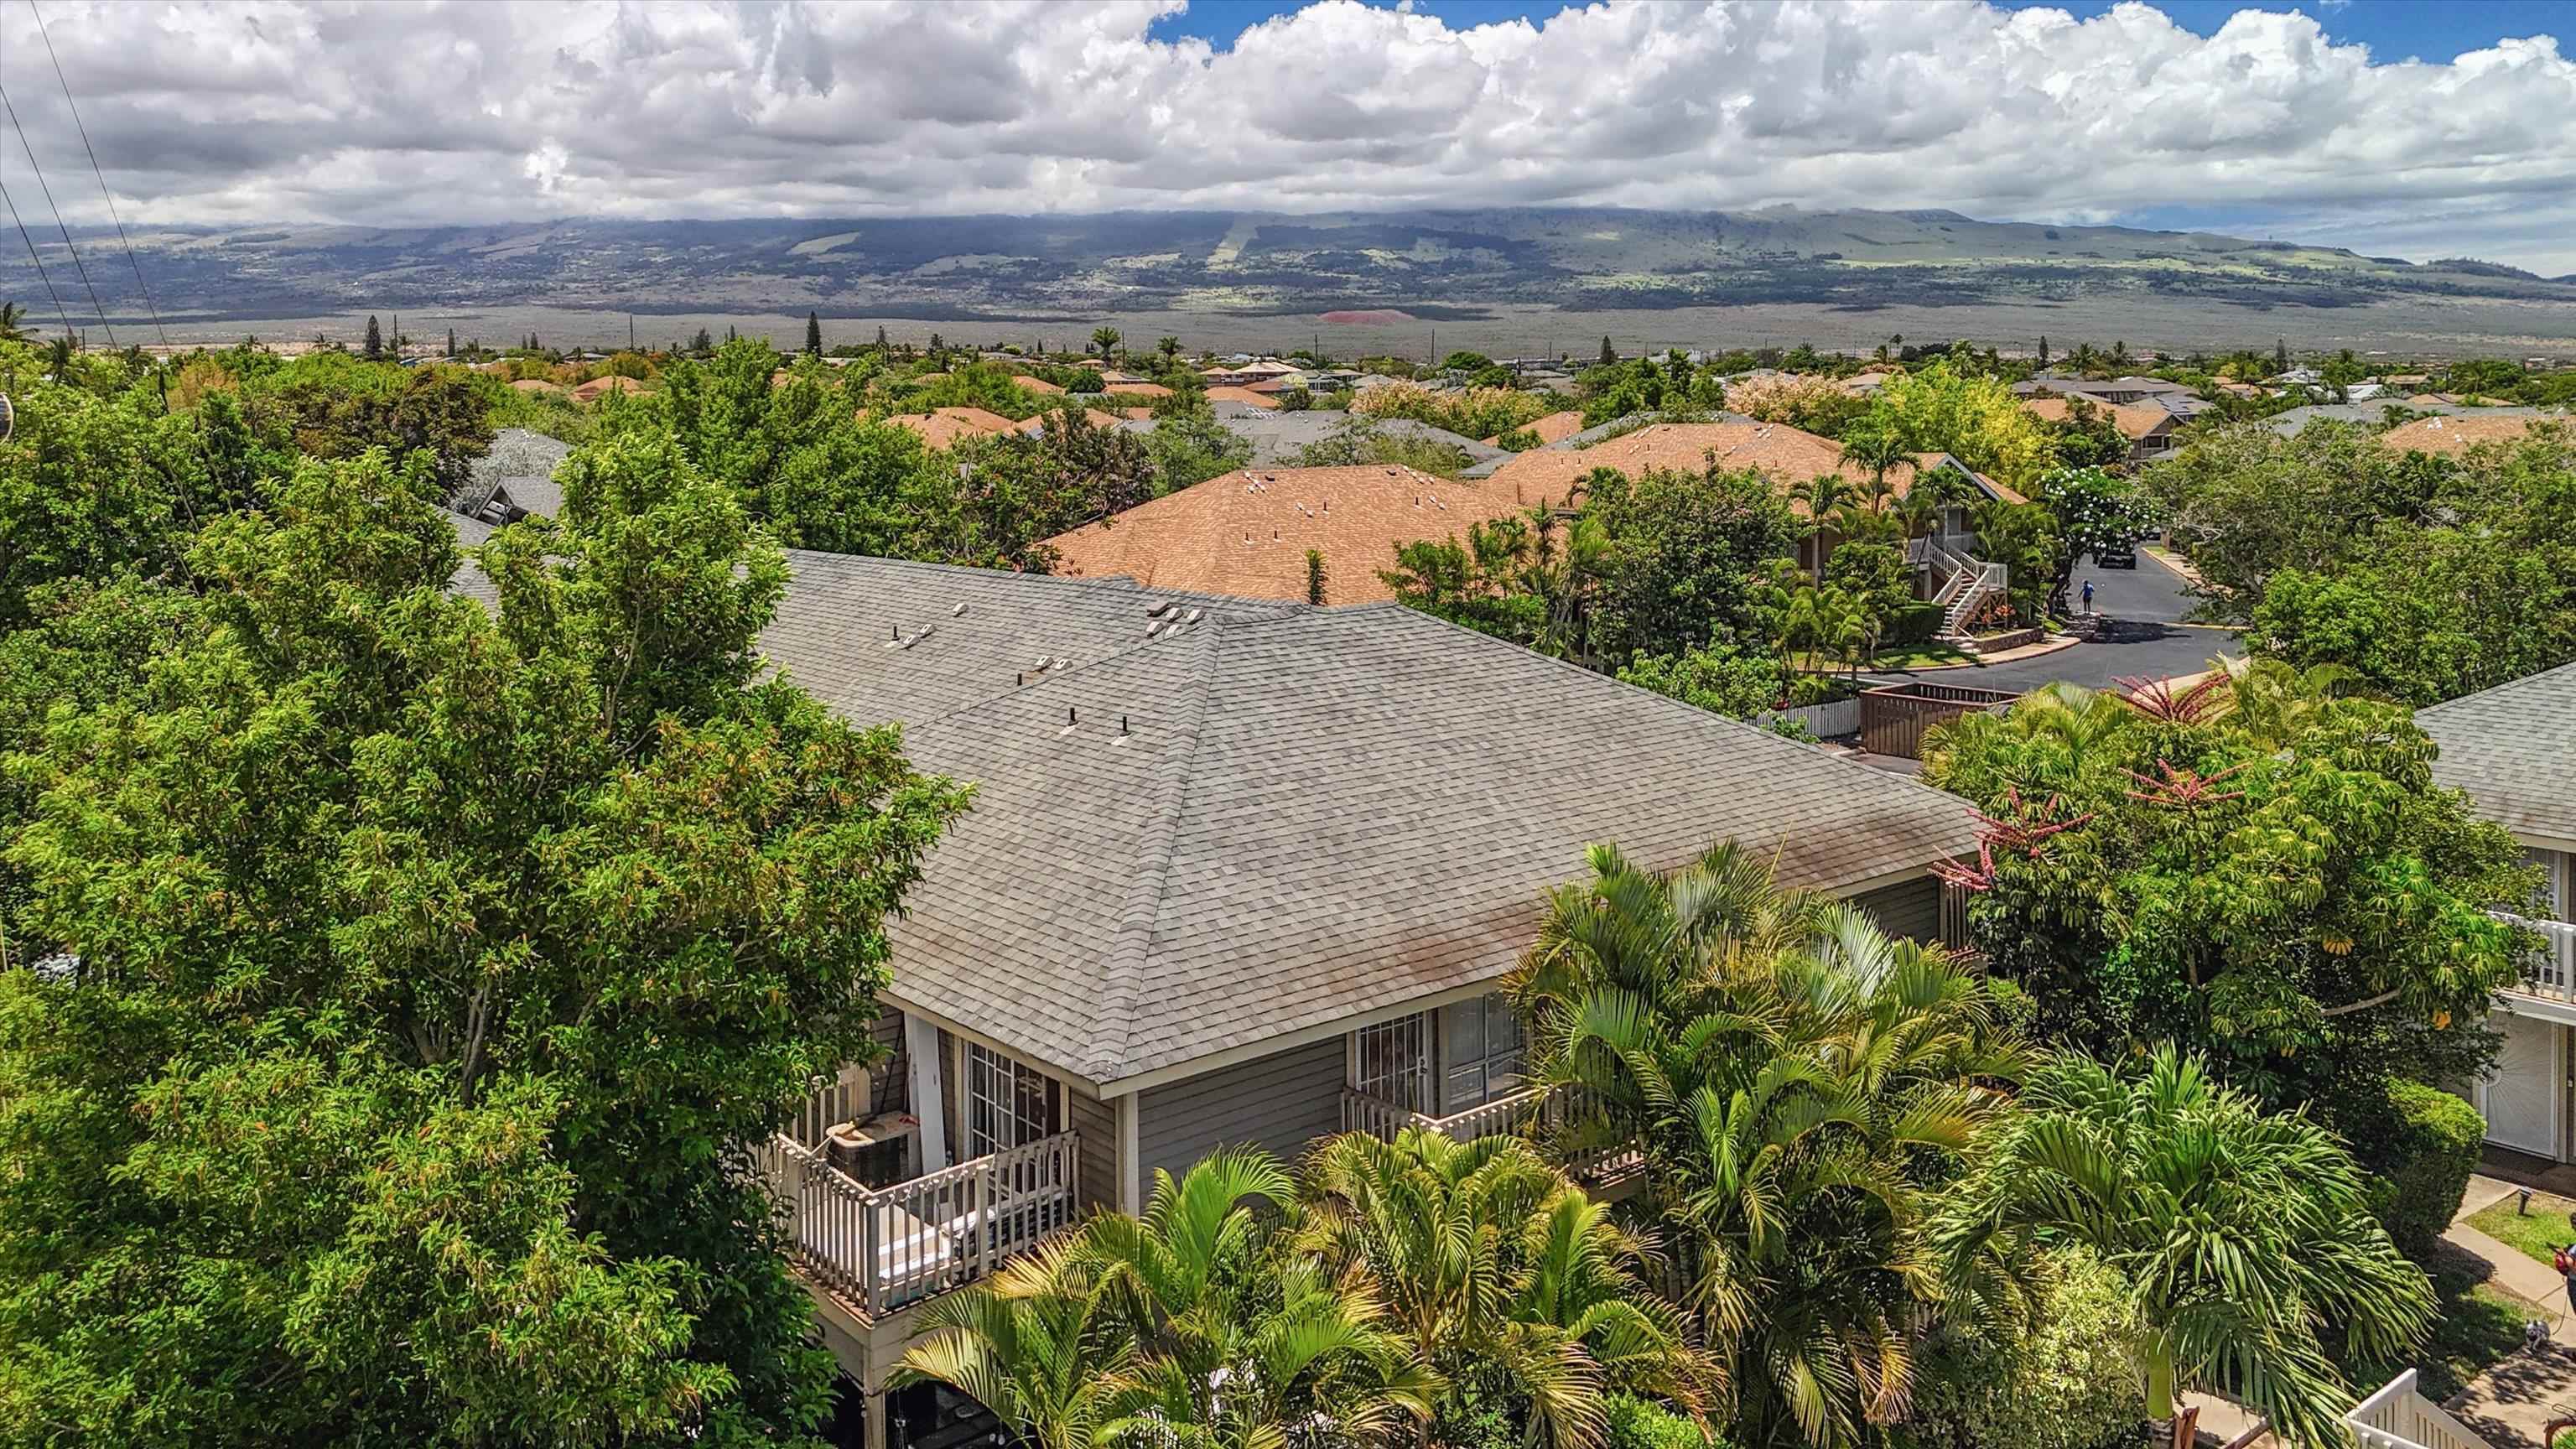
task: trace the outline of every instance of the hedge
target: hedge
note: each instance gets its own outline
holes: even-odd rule
[[[2379,1139],[2366,1150],[2377,1162],[2386,1184],[2380,1216],[2393,1241],[2410,1257],[2423,1258],[2453,1220],[2479,1159],[2486,1124],[2475,1108],[2457,1095],[2412,1081],[2394,1080],[2388,1084],[2388,1117]]]
[[[1651,1401],[1618,1391],[1605,1395],[1605,1449],[1726,1449],[1725,1441],[1707,1432],[1688,1418]]]
[[[1934,603],[1918,601],[1909,603],[1897,610],[1889,626],[1886,643],[1897,645],[1929,643],[1938,632],[1944,615],[1943,607]]]

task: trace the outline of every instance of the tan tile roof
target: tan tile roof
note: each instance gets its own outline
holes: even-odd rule
[[[517,379],[508,384],[515,391],[534,394],[563,394],[568,390],[557,383],[540,379]]]
[[[926,414],[900,414],[889,417],[887,421],[915,432],[934,450],[949,448],[965,437],[1015,432],[1023,425],[984,409],[972,407],[943,407]]]
[[[626,393],[643,391],[642,384],[634,379],[612,375],[593,379],[571,389],[571,395],[575,400],[586,403],[591,402],[611,392]]]
[[[1219,386],[1206,389],[1206,397],[1211,403],[1228,402],[1243,404],[1266,409],[1279,409],[1282,405],[1276,397],[1237,386]]]
[[[1583,449],[1541,449],[1521,453],[1497,470],[1488,481],[1514,489],[1521,497],[1560,501],[1596,468],[1610,467],[1633,477],[1650,470],[1697,471],[1712,464],[1727,470],[1753,469],[1786,489],[1822,474],[1834,474],[1865,486],[1871,482],[1870,469],[1844,459],[1838,443],[1784,424],[1727,423],[1655,424]],[[1911,486],[1918,464],[1902,462],[1890,468],[1886,479],[1900,499]],[[2001,497],[2008,491],[1988,481],[1986,485]],[[1921,466],[1931,465],[1933,455],[1924,455]]]
[[[2393,451],[2456,455],[2482,443],[2515,441],[2523,437],[2535,421],[2547,421],[2526,415],[2482,416],[2472,414],[2418,419],[2381,434],[2382,444]]]
[[[1523,430],[1533,433],[1541,446],[1552,444],[1583,430],[1583,414],[1577,410],[1565,410],[1545,415],[1526,425]],[[1487,446],[1499,446],[1500,434],[1480,440]]]
[[[1149,406],[1133,406],[1117,409],[1124,418],[1134,420],[1147,420],[1154,417],[1153,409]]]
[[[2096,412],[2107,412],[2122,435],[2133,441],[2145,438],[2161,430],[2168,431],[2177,421],[2175,415],[2161,407],[2137,404],[2112,404],[2093,401]],[[2071,409],[2068,399],[2060,396],[2034,397],[2023,399],[2023,408],[2033,416],[2047,422],[2062,423],[2068,419]]]
[[[1062,558],[1055,572],[1070,576],[1129,576],[1145,586],[1299,602],[1307,601],[1307,550],[1324,552],[1328,576],[1327,602],[1340,605],[1392,598],[1378,571],[1392,567],[1397,544],[1467,535],[1471,524],[1524,512],[1524,505],[1509,487],[1450,481],[1393,464],[1348,467],[1244,470],[1223,475],[1049,540]]]
[[[1041,378],[1025,375],[1021,375],[1016,378],[1016,385],[1024,391],[1036,394],[1049,395],[1064,395],[1067,390],[1063,387]]]
[[[1110,384],[1107,389],[1108,395],[1122,395],[1152,397],[1167,397],[1172,395],[1171,389],[1162,385],[1144,382]]]

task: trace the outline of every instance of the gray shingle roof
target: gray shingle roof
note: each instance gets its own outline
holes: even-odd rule
[[[1648,864],[1671,867],[1728,835],[1778,853],[1784,879],[1844,890],[1904,875],[1973,844],[1965,807],[1948,796],[1389,604],[1331,610],[1218,600],[1177,633],[1145,641],[1146,607],[1170,596],[1111,581],[1042,578],[798,553],[788,602],[763,645],[788,674],[859,722],[901,719],[915,765],[977,783],[977,805],[936,849],[893,934],[897,995],[1053,1067],[1107,1084],[1500,976],[1534,933],[1543,889],[1581,874],[1586,844],[1614,839]],[[1013,678],[1042,652],[1071,662],[1022,685]],[[887,646],[895,623],[933,631],[911,649]]]
[[[2526,839],[2576,843],[2576,662],[2418,711],[2416,718],[2440,749],[2432,771],[2438,783],[2467,791],[2479,813]]]

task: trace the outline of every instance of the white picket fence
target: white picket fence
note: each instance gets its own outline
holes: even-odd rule
[[[1814,737],[1824,739],[1856,733],[1860,727],[1860,700],[1856,698],[1784,710],[1756,713],[1749,722],[1766,729],[1776,720],[1792,720],[1804,725]]]

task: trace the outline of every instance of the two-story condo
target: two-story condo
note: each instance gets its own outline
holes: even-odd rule
[[[2488,1142],[2549,1161],[2576,1161],[2576,1088],[2570,1084],[2576,1069],[2576,929],[2568,920],[2576,903],[2576,663],[2419,711],[2416,718],[2440,748],[2433,774],[2439,783],[2466,791],[2478,813],[2512,831],[2543,875],[2543,917],[2525,921],[2541,938],[2518,983],[2501,994],[2490,1024],[2504,1037],[2494,1073],[2471,1093],[2487,1120]]]
[[[1586,845],[1613,839],[1645,863],[1675,867],[1724,837],[1774,851],[1782,880],[1857,900],[1895,931],[1931,939],[1954,917],[1926,867],[1974,843],[1963,804],[1934,790],[1388,603],[1329,608],[1147,588],[1125,578],[1065,579],[796,552],[792,587],[762,646],[788,675],[857,722],[899,721],[914,764],[976,784],[974,808],[936,848],[892,931],[894,979],[877,1032],[889,1054],[870,1071],[845,1073],[764,1156],[829,1344],[866,1398],[866,1443],[888,1444],[883,1388],[920,1308],[1093,1209],[1138,1209],[1154,1181],[1225,1145],[1258,1144],[1292,1158],[1326,1135],[1426,1121],[1467,1137],[1507,1129],[1528,1110],[1516,1022],[1493,992],[1534,934],[1545,888],[1581,876]]]

